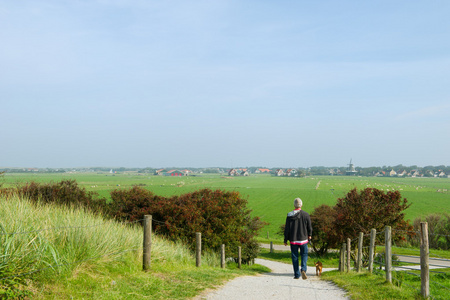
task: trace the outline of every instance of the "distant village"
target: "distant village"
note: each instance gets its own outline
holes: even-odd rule
[[[294,168],[283,169],[279,168],[275,169],[259,168],[252,170],[245,168],[233,168],[226,170],[220,170],[217,173],[227,174],[229,176],[249,176],[252,174],[268,174],[273,176],[294,177],[302,177],[314,175],[348,176],[363,176],[355,169],[342,170],[338,168],[334,168],[328,169],[327,175],[316,170],[306,169],[292,169]],[[364,176],[382,177],[431,177],[450,178],[449,174],[447,174],[442,170],[435,171],[427,170],[423,173],[416,169],[409,171],[403,169],[395,171],[393,168],[389,171],[385,171],[381,170]],[[156,171],[154,175],[167,176],[184,176],[195,175],[196,173],[188,169],[178,170],[171,170],[161,169]]]
[[[450,166],[429,166],[423,167],[411,166],[407,167],[402,165],[377,167],[356,167],[351,162],[345,167],[329,167],[317,166],[305,168],[271,168],[257,167],[235,168],[222,168],[218,167],[210,168],[126,168],[122,167],[116,168],[97,167],[87,168],[0,168],[0,172],[12,173],[98,173],[115,175],[116,174],[130,174],[134,173],[159,176],[201,176],[204,174],[219,174],[223,176],[244,176],[261,175],[287,177],[326,176],[356,176],[379,177],[425,177],[446,178],[450,178]]]

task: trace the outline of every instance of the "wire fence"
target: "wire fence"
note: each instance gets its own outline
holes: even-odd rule
[[[404,285],[409,287],[415,290],[423,296],[433,299],[447,299],[450,294],[450,259],[444,257],[438,253],[433,249],[429,250],[428,239],[428,229],[426,232],[418,231],[392,230],[387,226],[385,231],[377,232],[373,238],[371,234],[362,234],[361,232],[359,237],[352,239],[347,239],[346,252],[340,256],[346,262],[340,262],[340,272],[352,270],[351,264],[357,272],[360,266],[367,268],[369,271],[381,276],[386,276],[386,280],[400,287]],[[420,249],[412,247],[400,237],[406,235],[420,238]],[[375,243],[368,242],[367,237],[371,237]],[[448,237],[448,235],[437,235],[441,237]]]

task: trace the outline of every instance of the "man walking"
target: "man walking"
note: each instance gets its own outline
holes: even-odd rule
[[[307,268],[308,248],[308,243],[312,235],[312,229],[310,217],[308,213],[302,210],[302,201],[299,197],[294,200],[294,207],[295,209],[287,214],[284,235],[284,245],[287,246],[287,241],[290,240],[291,255],[294,272],[294,279],[299,279],[301,274],[303,280],[307,279],[306,272]],[[300,249],[301,265],[301,270],[299,270],[299,251]]]

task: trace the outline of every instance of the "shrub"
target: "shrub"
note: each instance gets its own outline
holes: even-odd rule
[[[393,230],[392,237],[394,241],[399,241],[406,240],[404,231],[410,231],[412,235],[413,227],[405,220],[403,211],[411,205],[407,203],[406,197],[402,199],[399,191],[392,191],[386,192],[373,188],[367,188],[358,192],[356,188],[348,192],[345,197],[338,199],[335,208],[336,217],[334,224],[334,228],[340,241],[344,241],[347,238],[356,238],[360,232],[368,234],[373,227],[379,232],[384,230],[385,226],[391,226]],[[378,236],[379,240],[384,237]]]
[[[339,241],[338,242],[336,231],[334,228],[334,224],[336,217],[336,212],[334,208],[330,206],[326,205],[322,205],[318,207],[316,207],[310,216],[312,224],[313,232],[312,240],[311,241],[311,245],[318,256],[322,256],[327,253],[328,249],[336,247]]]
[[[109,204],[107,209],[110,216],[118,220],[131,222],[141,220],[146,215],[152,214],[159,205],[165,205],[166,203],[163,197],[159,197],[155,195],[150,191],[139,187],[140,186],[134,186],[128,190],[123,189],[119,190],[114,190],[110,193],[112,200]]]
[[[413,226],[415,231],[420,231],[420,222],[427,222],[428,226],[429,236],[428,234],[429,247],[435,249],[441,249],[446,250],[450,249],[450,234],[449,236],[450,228],[450,214],[446,213],[439,214],[430,214],[426,216],[416,218],[413,222]],[[420,240],[416,239],[411,243],[416,246],[420,245]]]
[[[144,215],[151,214],[154,221],[153,226],[154,231],[164,235],[172,240],[182,240],[193,250],[195,246],[195,232],[202,232],[202,248],[206,250],[218,251],[222,243],[228,248],[227,253],[237,257],[237,246],[242,246],[242,256],[244,261],[248,262],[254,259],[258,253],[259,247],[255,238],[260,230],[265,224],[257,217],[250,217],[251,211],[246,208],[247,201],[241,198],[238,192],[232,192],[217,190],[204,189],[183,195],[166,198],[155,195],[151,192],[136,186],[128,190],[114,190],[111,194],[112,201],[110,213],[114,217],[130,221],[142,219]]]
[[[79,186],[75,180],[63,180],[62,182],[42,184],[36,182],[32,182],[16,187],[15,192],[21,197],[29,198],[30,200],[35,202],[39,201],[45,204],[48,203],[53,203],[70,207],[82,207],[93,212],[102,212],[106,207],[106,198],[99,198],[97,193],[85,191],[85,188]]]

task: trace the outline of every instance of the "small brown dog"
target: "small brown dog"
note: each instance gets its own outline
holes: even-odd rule
[[[319,261],[315,263],[316,269],[316,276],[321,276],[322,271],[322,267],[323,267],[321,262]]]

